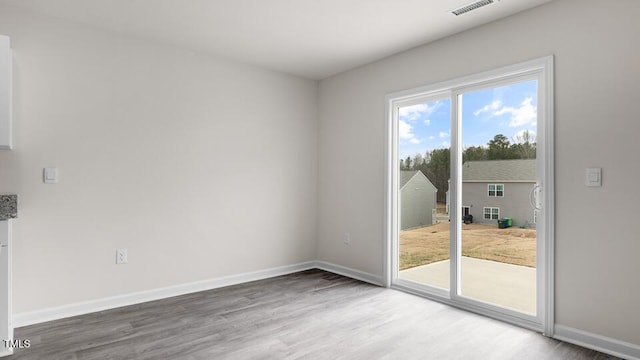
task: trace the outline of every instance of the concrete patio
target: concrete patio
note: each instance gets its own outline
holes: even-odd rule
[[[462,257],[461,268],[462,287],[461,294],[463,296],[530,314],[535,315],[536,311],[536,268],[521,266],[467,257]],[[448,289],[450,280],[450,260],[446,260],[399,271],[399,278],[442,288]]]

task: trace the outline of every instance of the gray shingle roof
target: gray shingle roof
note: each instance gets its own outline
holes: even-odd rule
[[[536,182],[536,159],[519,159],[517,160],[499,160],[477,161],[468,161],[462,165],[463,181],[499,181],[504,182],[515,181]]]
[[[419,170],[416,170],[412,171],[400,171],[400,177],[399,175],[400,184],[400,188],[403,188],[409,180],[411,180]]]
[[[400,171],[399,179],[400,183],[400,189],[401,189],[413,178],[419,173],[419,177],[423,178],[426,183],[435,191],[437,191],[437,189],[426,176],[421,170],[415,170],[411,171]]]

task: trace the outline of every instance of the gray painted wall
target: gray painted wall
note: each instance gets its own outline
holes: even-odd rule
[[[462,205],[470,207],[470,213],[473,217],[474,223],[498,224],[496,220],[484,220],[483,211],[483,207],[496,207],[500,208],[500,218],[509,217],[513,219],[513,226],[529,225],[529,227],[533,227],[534,213],[529,200],[529,196],[531,189],[536,184],[532,182],[520,183],[504,183],[504,197],[488,197],[488,182],[464,182],[462,189]]]
[[[401,230],[425,226],[433,224],[433,211],[436,207],[436,200],[437,190],[433,184],[421,173],[417,173],[401,190],[400,208]]]
[[[0,151],[0,193],[19,194],[19,218],[13,221],[13,305],[17,314],[250,272],[309,261],[316,259],[317,109],[317,83],[223,59],[62,21],[0,5],[0,33],[11,36],[15,69],[15,151]],[[42,185],[42,167],[58,166],[62,177],[56,185]],[[115,248],[128,248],[129,264],[115,265]]]
[[[640,310],[640,284],[637,280],[640,269],[640,243],[635,227],[636,205],[640,200],[637,188],[640,121],[636,121],[640,112],[640,42],[634,40],[640,32],[640,1],[556,0],[550,3],[385,59],[321,81],[319,92],[319,132],[318,259],[377,275],[383,275],[385,197],[385,94],[454,78],[551,54],[555,55],[555,186],[556,192],[555,223],[555,312],[557,324],[587,332],[640,345]],[[603,184],[602,188],[587,188],[584,184],[586,167],[603,167]],[[351,233],[351,244],[346,248],[341,239],[344,232]],[[352,165],[356,158],[358,162],[357,169]]]

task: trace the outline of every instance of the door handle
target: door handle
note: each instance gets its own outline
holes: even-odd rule
[[[536,184],[531,189],[529,198],[530,200],[530,204],[534,210],[541,210],[540,193],[542,190],[542,186],[538,184]]]

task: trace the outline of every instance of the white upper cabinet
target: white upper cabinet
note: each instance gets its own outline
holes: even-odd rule
[[[10,150],[13,146],[12,137],[12,56],[10,46],[10,39],[6,36],[0,35],[0,149]]]

